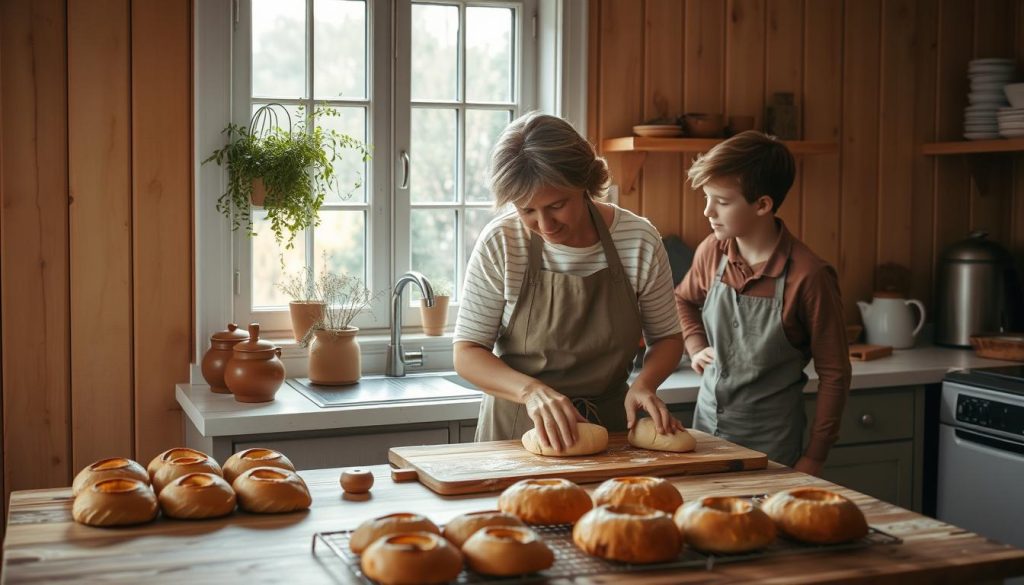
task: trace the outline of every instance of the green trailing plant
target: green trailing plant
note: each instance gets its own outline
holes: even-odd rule
[[[254,236],[251,204],[255,181],[261,179],[267,191],[263,206],[276,241],[291,250],[297,233],[319,224],[319,212],[329,188],[339,185],[334,165],[342,158],[343,151],[352,150],[366,162],[371,157],[368,147],[354,138],[318,124],[318,119],[340,115],[332,108],[319,106],[307,117],[300,106],[297,124],[292,125],[289,114],[287,128],[279,125],[275,108],[286,109],[278,104],[270,104],[258,109],[248,127],[231,123],[224,129],[228,142],[202,162],[212,161],[228,169],[227,189],[217,200],[217,210],[231,219],[233,231],[244,226],[250,236]],[[362,185],[362,176],[347,180],[353,186],[342,196],[347,197]]]

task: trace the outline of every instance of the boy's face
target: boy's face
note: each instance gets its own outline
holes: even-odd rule
[[[715,178],[704,185],[705,203],[704,214],[708,219],[715,236],[718,240],[746,236],[752,233],[755,226],[771,213],[771,198],[764,195],[753,203],[749,203],[744,197],[738,180],[730,177]]]

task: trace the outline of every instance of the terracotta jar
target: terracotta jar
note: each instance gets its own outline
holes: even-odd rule
[[[285,368],[280,359],[280,348],[269,342],[259,340],[260,327],[258,323],[249,324],[249,340],[234,345],[232,358],[228,362],[224,377],[227,386],[239,402],[264,402],[273,400],[285,377]]]
[[[202,375],[209,385],[212,392],[229,394],[230,392],[225,383],[224,376],[227,364],[233,354],[233,348],[238,343],[249,339],[249,333],[239,330],[237,324],[229,323],[226,330],[215,333],[210,337],[211,346],[204,355],[201,365]]]
[[[344,385],[356,383],[361,375],[361,351],[356,336],[360,329],[353,327],[341,330],[316,330],[310,345],[308,376],[312,383],[322,385]]]

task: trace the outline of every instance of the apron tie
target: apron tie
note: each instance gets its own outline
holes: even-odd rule
[[[578,397],[572,399],[572,403],[576,408],[588,421],[592,421],[597,424],[602,424],[601,421],[596,404],[588,398]]]

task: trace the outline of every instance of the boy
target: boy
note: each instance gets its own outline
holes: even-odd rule
[[[850,368],[841,299],[835,270],[790,233],[776,214],[795,178],[794,157],[783,144],[757,131],[746,131],[726,141],[696,159],[687,175],[694,188],[705,191],[705,214],[713,231],[696,249],[693,265],[675,292],[686,348],[696,372],[702,374],[693,427],[767,454],[773,460],[817,476],[838,434],[840,419],[850,384]],[[807,379],[804,369],[812,357],[819,377],[816,418],[807,450],[802,449],[805,418],[802,391]]]

